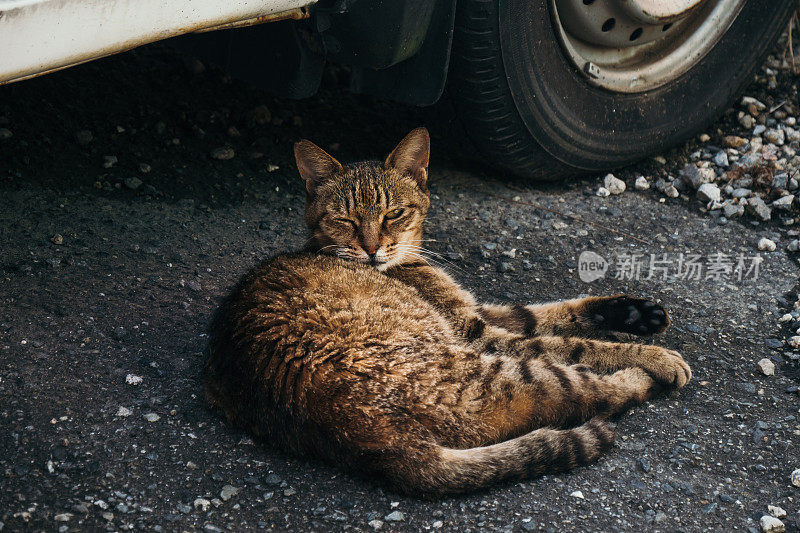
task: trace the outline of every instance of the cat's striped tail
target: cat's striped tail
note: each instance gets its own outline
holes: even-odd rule
[[[391,476],[398,486],[410,493],[446,494],[473,491],[505,480],[529,478],[545,474],[563,472],[595,461],[613,443],[614,433],[605,420],[595,418],[579,427],[563,430],[545,428],[536,430],[513,439],[488,446],[468,449],[454,449],[441,447],[427,455],[426,461],[402,472],[394,472]]]

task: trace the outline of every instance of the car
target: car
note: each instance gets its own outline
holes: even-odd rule
[[[446,92],[466,133],[485,160],[513,174],[534,180],[551,180],[623,166],[690,138],[723,112],[740,93],[784,29],[797,6],[796,0],[319,0],[169,0],[0,0],[0,83],[17,81],[177,35],[202,33],[179,43],[197,54],[222,64],[234,75],[254,81],[278,95],[296,98],[312,96],[319,86],[326,62],[349,66],[351,90],[416,105],[433,105]]]

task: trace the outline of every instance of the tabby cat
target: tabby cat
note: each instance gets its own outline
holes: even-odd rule
[[[214,317],[205,372],[205,391],[210,404],[224,412],[230,422],[294,454],[320,458],[355,472],[381,478],[400,491],[430,495],[470,491],[501,481],[563,471],[594,461],[612,442],[613,434],[604,419],[649,399],[664,387],[683,387],[692,374],[679,353],[658,346],[609,342],[587,338],[610,331],[649,335],[663,331],[670,323],[663,307],[651,301],[627,296],[595,297],[538,305],[484,305],[441,270],[427,263],[422,255],[422,227],[429,205],[428,189],[429,135],[422,127],[405,137],[384,162],[362,162],[346,166],[306,139],[295,144],[296,161],[307,192],[305,217],[311,236],[305,250],[278,256],[259,265],[245,275]]]

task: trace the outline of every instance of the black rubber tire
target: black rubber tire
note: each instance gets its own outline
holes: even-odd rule
[[[488,162],[523,178],[545,181],[620,167],[668,148],[695,134],[721,114],[746,85],[788,23],[797,0],[748,0],[727,32],[704,58],[680,77],[659,88],[636,94],[615,93],[590,85],[563,52],[552,24],[549,0],[458,0],[455,30],[447,89],[468,136]]]

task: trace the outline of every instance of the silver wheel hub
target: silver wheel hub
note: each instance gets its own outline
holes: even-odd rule
[[[617,92],[641,92],[661,86],[685,73],[710,50],[727,30],[746,0],[552,0],[553,21],[567,55],[593,84]]]

